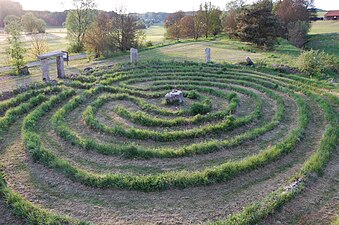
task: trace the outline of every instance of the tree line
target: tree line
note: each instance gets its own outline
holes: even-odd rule
[[[252,4],[246,4],[246,0],[236,0],[229,2],[226,6],[226,11],[222,11],[217,7],[208,2],[201,4],[197,12],[187,13],[179,11],[169,15],[165,21],[166,35],[168,39],[192,38],[197,39],[201,37],[207,37],[212,35],[216,35],[224,31],[232,38],[237,38],[243,41],[250,42],[267,49],[272,48],[276,42],[278,37],[282,37],[287,39],[293,44],[298,47],[303,47],[307,40],[307,34],[310,28],[310,18],[314,16],[313,5],[313,0],[279,0],[274,2],[271,0],[259,0]]]
[[[170,39],[191,38],[197,39],[203,36],[207,38],[208,36],[220,34],[222,30],[222,23],[221,19],[222,11],[217,7],[211,4],[211,2],[206,2],[205,4],[201,4],[197,12],[186,13],[182,11],[179,11],[169,15],[166,19],[164,25],[166,29],[166,37]]]
[[[145,27],[139,27],[137,15],[130,13],[126,13],[126,9],[122,7],[114,12],[107,12],[95,10],[95,0],[73,0],[74,10],[70,10],[67,16],[66,23],[68,37],[71,42],[71,46],[70,50],[74,52],[80,52],[85,50],[91,53],[95,53],[95,57],[106,56],[119,51],[126,51],[133,47],[140,47],[142,46],[145,35],[142,30]]]
[[[68,12],[67,11],[61,12],[39,11],[35,11],[31,10],[30,11],[26,11],[22,9],[22,5],[18,2],[17,2],[10,0],[0,0],[0,27],[4,27],[5,26],[4,22],[4,18],[9,15],[14,15],[20,17],[24,15],[26,13],[31,13],[38,18],[44,20],[45,23],[49,26],[61,26],[64,24]]]

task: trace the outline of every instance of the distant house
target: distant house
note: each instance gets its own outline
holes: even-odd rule
[[[328,11],[324,16],[325,19],[328,20],[339,20],[339,10],[335,10],[333,11]]]

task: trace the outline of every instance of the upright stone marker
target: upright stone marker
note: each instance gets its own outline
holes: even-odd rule
[[[41,66],[43,81],[48,82],[50,82],[49,71],[49,64],[48,59],[42,59],[41,62]]]
[[[207,63],[211,62],[211,49],[210,48],[206,48],[205,51],[205,63]]]
[[[138,50],[134,48],[131,48],[130,51],[130,59],[131,63],[139,62],[138,61]]]
[[[62,54],[61,56],[57,56],[56,60],[57,64],[57,72],[58,78],[65,78],[64,64],[64,60]]]

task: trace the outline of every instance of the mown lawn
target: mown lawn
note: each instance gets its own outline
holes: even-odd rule
[[[338,57],[339,57],[339,21],[318,21],[313,23],[309,34],[309,41],[306,46],[307,49],[316,49],[324,51],[327,53],[332,54]]]
[[[145,30],[146,36],[146,41],[151,41],[153,43],[159,43],[164,41],[164,36],[166,32],[166,31],[163,25],[163,24],[158,23],[160,24],[155,24],[151,26]]]
[[[339,34],[339,21],[323,20],[325,21],[320,21],[312,22],[311,26],[311,30],[310,30],[309,34],[322,34],[335,33]]]

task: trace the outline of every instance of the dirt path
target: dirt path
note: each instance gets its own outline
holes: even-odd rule
[[[0,225],[20,225],[25,224],[24,222],[15,216],[13,214],[6,204],[5,203],[3,198],[0,194]],[[13,143],[16,139],[18,137],[18,133],[15,134],[17,135],[6,136],[5,141],[0,144],[0,161],[4,160],[3,159],[3,155],[6,148],[13,144]],[[20,122],[18,122],[12,126],[15,129],[20,129]]]
[[[339,211],[339,146],[336,151],[332,154],[333,156],[324,171],[323,175],[319,177],[314,177],[314,179],[308,183],[303,192],[285,206],[283,207],[281,211],[269,217],[262,223],[263,225],[294,224],[315,224],[330,225],[335,218]]]

